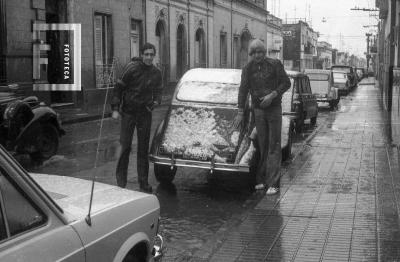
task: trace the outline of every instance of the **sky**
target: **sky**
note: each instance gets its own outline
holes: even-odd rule
[[[374,11],[370,12],[364,11],[355,11],[350,9],[355,7],[364,8],[376,9],[375,4],[375,0],[268,0],[267,4],[267,8],[270,13],[282,19],[284,24],[286,20],[290,23],[294,22],[294,18],[305,20],[316,31],[320,33],[319,41],[326,41],[332,44],[333,47],[359,56],[364,56],[367,46],[365,33],[369,33],[376,34],[378,21],[378,12]]]

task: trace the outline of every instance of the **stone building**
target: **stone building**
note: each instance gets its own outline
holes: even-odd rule
[[[41,68],[41,79],[33,79],[33,73],[32,50],[33,46],[32,23],[81,23],[81,67],[82,91],[71,92],[53,91],[47,91],[34,92],[40,99],[52,104],[67,104],[86,105],[102,103],[106,86],[112,84],[105,81],[113,70],[126,64],[130,57],[139,54],[139,49],[144,40],[145,21],[144,20],[145,0],[135,1],[126,0],[114,1],[103,0],[91,1],[61,0],[56,1],[48,0],[30,0],[14,1],[0,0],[0,66],[1,70],[0,77],[1,81],[7,83],[17,83],[26,87],[27,92],[32,92],[32,84],[38,82],[46,82],[55,73],[52,64],[57,59],[49,52],[41,55],[47,59],[48,65]],[[40,41],[50,44],[50,48],[56,48],[58,39],[52,33],[46,32],[41,35]]]
[[[146,10],[147,40],[155,43],[160,51],[156,58],[156,62],[164,73],[164,82],[176,82],[187,69],[195,67],[207,67],[240,68],[248,61],[248,46],[251,39],[260,38],[270,50],[275,50],[278,45],[273,42],[269,42],[269,34],[276,36],[271,38],[277,41],[281,35],[280,31],[281,20],[276,18],[272,20],[266,9],[266,2],[259,0],[255,1],[245,0],[200,0],[196,1],[184,0],[148,0]]]
[[[313,68],[313,57],[317,55],[317,51],[316,49],[318,38],[318,32],[314,31],[306,22],[300,20],[296,23],[290,24],[283,24],[282,28],[283,36],[283,60],[286,68],[300,71],[306,69]]]
[[[86,106],[103,103],[106,87],[112,87],[115,78],[132,57],[140,55],[139,50],[145,41],[154,43],[157,48],[156,65],[162,70],[164,85],[176,82],[187,69],[197,67],[212,67],[241,68],[248,60],[248,46],[252,38],[259,38],[266,44],[269,56],[282,57],[282,47],[281,20],[269,14],[266,9],[266,0],[118,0],[91,0],[87,1],[67,0],[28,0],[14,1],[0,0],[0,81],[7,83],[16,83],[25,86],[27,90],[46,102],[55,105],[66,105]],[[32,85],[37,82],[45,83],[55,75],[53,63],[57,60],[51,51],[43,51],[41,56],[48,60],[48,64],[40,67],[40,79],[34,79],[32,61],[34,42],[32,36],[32,23],[74,23],[81,24],[81,91],[67,92],[58,91],[32,92]],[[49,46],[49,50],[56,50],[59,39],[51,33],[46,32],[37,40]]]
[[[319,42],[317,42],[317,50],[316,63],[315,68],[322,69],[328,69],[331,67],[332,63],[332,46],[330,43],[323,41]]]

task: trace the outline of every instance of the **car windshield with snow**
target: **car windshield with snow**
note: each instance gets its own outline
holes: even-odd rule
[[[233,69],[192,69],[185,73],[177,85],[168,113],[164,119],[157,128],[152,143],[150,153],[150,159],[154,164],[154,170],[157,180],[161,182],[171,182],[174,178],[177,167],[187,167],[207,169],[211,171],[218,170],[237,172],[249,172],[256,155],[250,136],[254,128],[254,121],[249,98],[245,109],[245,124],[241,130],[235,130],[232,125],[238,109],[237,103],[241,74],[241,70]],[[285,116],[282,122],[282,146],[284,157],[290,155],[291,141],[291,134],[290,130],[291,122],[290,118]]]

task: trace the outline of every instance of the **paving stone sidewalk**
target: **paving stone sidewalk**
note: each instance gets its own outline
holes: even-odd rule
[[[275,196],[265,196],[236,229],[226,235],[223,242],[216,247],[211,257],[197,258],[206,261],[270,261],[400,261],[400,222],[399,218],[400,196],[400,174],[398,149],[391,144],[391,127],[380,101],[380,91],[375,85],[361,85],[352,93],[341,100],[339,109],[329,114],[330,118],[303,150],[292,162],[287,172],[283,175],[280,194]],[[391,125],[400,125],[392,121]]]

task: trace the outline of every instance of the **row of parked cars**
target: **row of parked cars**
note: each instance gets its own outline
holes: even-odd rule
[[[169,183],[173,181],[178,167],[189,167],[205,169],[211,171],[247,172],[251,173],[257,165],[257,153],[254,144],[254,132],[255,126],[253,113],[251,109],[251,99],[249,95],[245,110],[245,126],[240,130],[232,129],[232,123],[237,113],[237,99],[241,76],[241,70],[233,69],[208,69],[192,69],[185,73],[176,86],[171,105],[165,118],[158,126],[153,138],[150,153],[150,159],[154,164],[154,170],[157,180],[162,183]],[[283,161],[290,158],[294,132],[302,132],[305,121],[309,120],[311,125],[316,125],[318,114],[318,102],[326,102],[332,110],[338,105],[341,95],[345,95],[357,86],[358,81],[353,68],[346,66],[334,66],[329,70],[306,70],[305,72],[287,71],[292,87],[282,96],[282,105],[283,115],[281,141]]]

